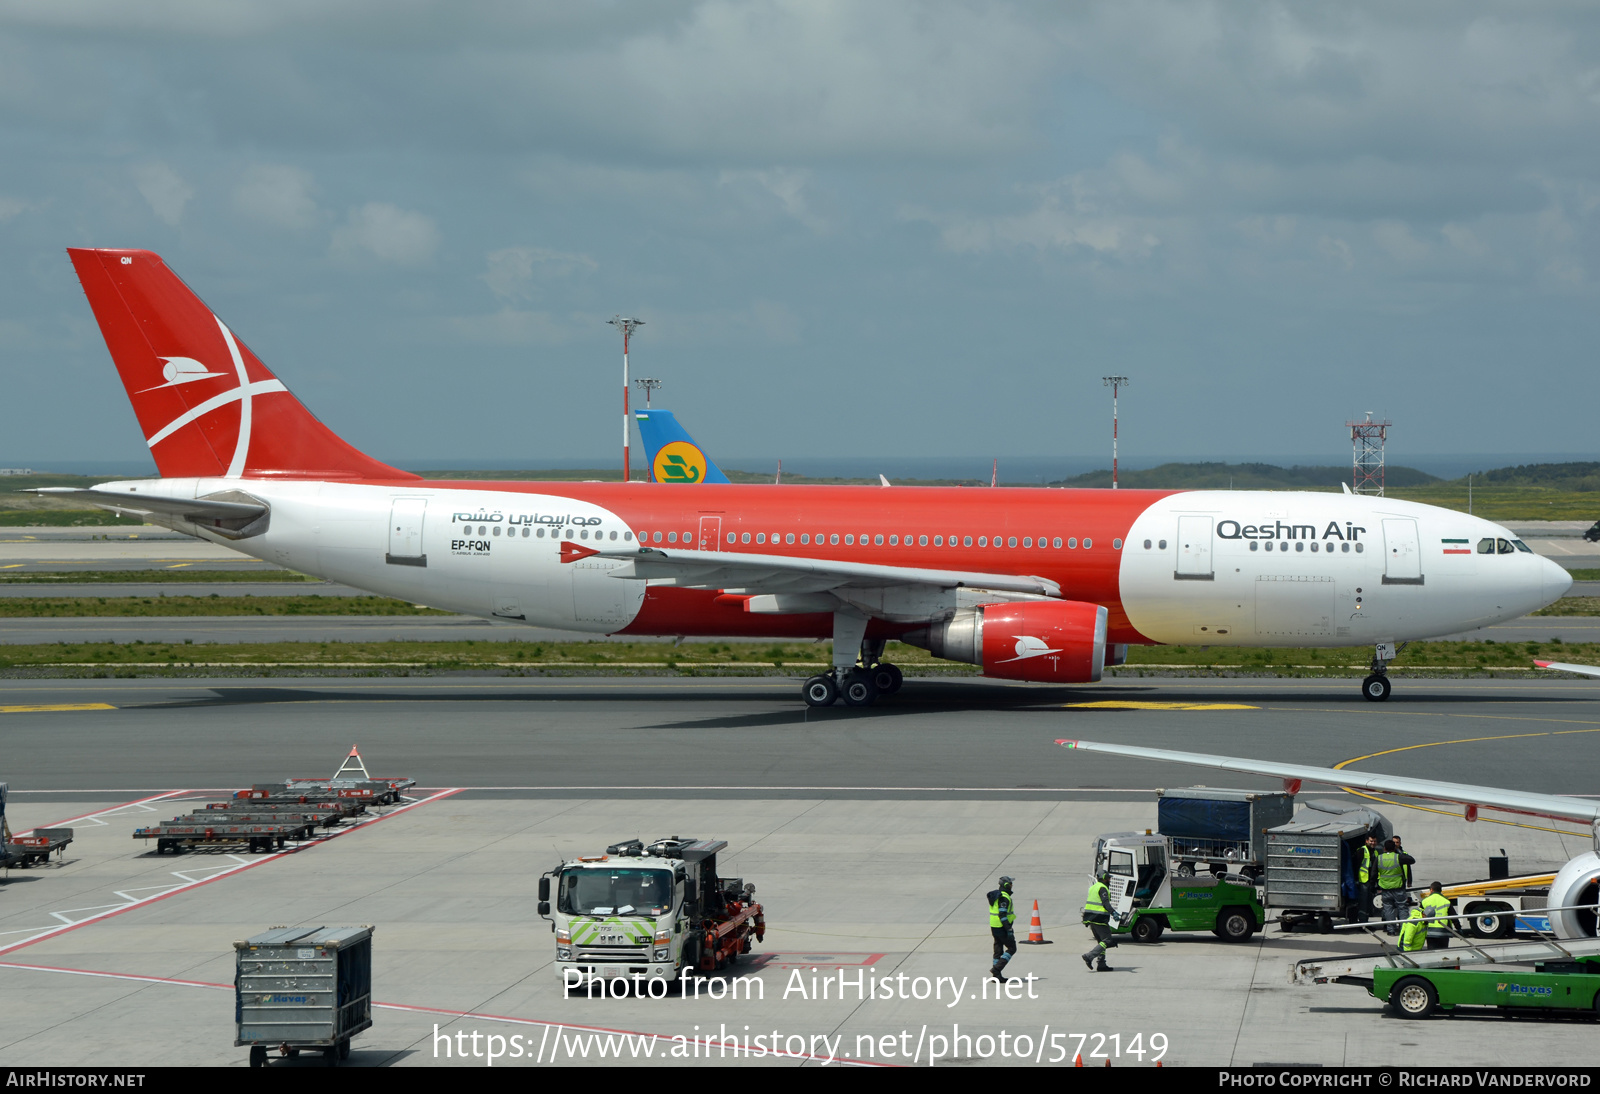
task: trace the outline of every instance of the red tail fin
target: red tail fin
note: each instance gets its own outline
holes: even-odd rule
[[[411,479],[417,477],[374,460],[350,446],[317,420],[156,254],[149,251],[69,248],[69,253],[161,474],[165,477],[236,477],[318,479]]]

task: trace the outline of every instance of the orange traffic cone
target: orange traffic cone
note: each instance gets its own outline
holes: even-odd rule
[[[1024,944],[1053,944],[1044,938],[1039,910],[1038,901],[1034,900],[1028,937]]]
[[[1084,1066],[1082,1060],[1081,1054],[1075,1056],[1074,1063],[1073,1067],[1080,1067],[1080,1068]]]

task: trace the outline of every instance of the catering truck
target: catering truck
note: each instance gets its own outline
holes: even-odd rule
[[[597,979],[677,979],[687,969],[711,972],[726,968],[765,936],[764,908],[753,900],[755,885],[718,874],[717,855],[727,847],[726,841],[671,836],[646,844],[637,838],[608,846],[604,855],[582,856],[559,865],[539,878],[539,915],[550,920],[555,938],[556,970],[566,984],[578,984]]]

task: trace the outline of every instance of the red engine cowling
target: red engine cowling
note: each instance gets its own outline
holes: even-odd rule
[[[956,612],[952,618],[902,637],[905,642],[928,649],[937,656],[981,665],[986,676],[1047,683],[1078,683],[1100,681],[1106,658],[1107,610],[1099,605],[1070,601],[1030,601],[985,605]]]

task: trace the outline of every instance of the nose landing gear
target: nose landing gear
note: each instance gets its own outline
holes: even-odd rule
[[[1362,681],[1362,692],[1365,699],[1370,702],[1383,702],[1388,700],[1392,691],[1392,686],[1387,675],[1387,666],[1405,646],[1404,642],[1398,646],[1393,643],[1377,643],[1371,665],[1371,674]]]

